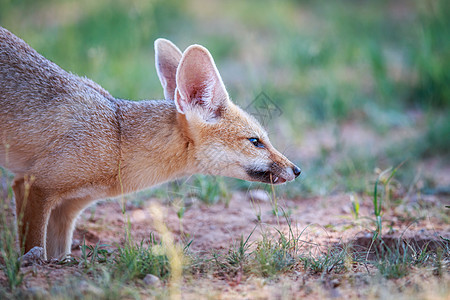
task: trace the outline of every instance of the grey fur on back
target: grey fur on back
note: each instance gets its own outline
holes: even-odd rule
[[[62,175],[55,171],[58,165],[67,164],[71,168],[81,168],[86,164],[95,163],[105,167],[99,173],[109,173],[111,169],[116,169],[119,153],[118,141],[120,135],[116,113],[117,109],[117,102],[108,92],[92,81],[67,72],[42,56],[20,39],[0,26],[0,106],[2,110],[0,114],[0,164],[17,174],[33,173],[34,168],[42,170],[43,163],[47,166],[47,178]],[[84,178],[76,178],[81,181],[87,181],[96,176],[87,173]],[[96,157],[95,153],[110,153],[111,157]],[[75,179],[68,176],[65,180],[69,181]],[[51,152],[45,157],[39,154]]]

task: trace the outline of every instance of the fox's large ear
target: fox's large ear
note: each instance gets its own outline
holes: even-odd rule
[[[182,56],[182,52],[171,42],[165,39],[159,38],[154,42],[155,54],[155,62],[157,73],[163,87],[164,91],[164,95],[166,100],[174,100],[174,96],[176,87],[176,74],[178,66]]]
[[[205,120],[210,121],[215,119],[220,116],[222,110],[228,98],[227,92],[211,55],[207,49],[198,45],[192,45],[186,49],[178,67],[176,80],[177,82],[177,89],[175,95],[175,103],[179,112],[183,114],[190,110],[195,110],[200,112]]]

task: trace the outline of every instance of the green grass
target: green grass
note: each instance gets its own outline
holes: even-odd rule
[[[21,255],[17,247],[17,233],[16,224],[17,220],[14,220],[14,213],[15,205],[13,205],[12,190],[10,187],[9,176],[3,168],[0,168],[0,246],[0,269],[4,274],[7,280],[8,287],[12,292],[21,285],[24,275],[21,271],[21,263],[19,259]]]
[[[265,277],[273,276],[282,272],[287,272],[295,266],[296,261],[292,243],[289,243],[284,235],[280,234],[279,240],[263,236],[261,240],[256,244],[256,248],[254,251],[254,259],[256,264],[254,272],[259,275]]]
[[[9,222],[12,220],[7,220],[7,215],[3,212],[7,210],[6,208],[6,201],[1,200],[0,204],[2,208],[2,213],[0,213],[0,226],[1,230],[0,235],[0,269],[5,275],[7,279],[9,289],[13,290],[19,287],[23,281],[24,275],[21,271],[21,261],[19,260],[20,254],[15,246],[16,244],[16,228],[14,228],[14,222]]]
[[[300,256],[300,260],[303,264],[303,268],[308,271],[314,274],[323,274],[338,273],[342,272],[347,271],[347,265],[346,261],[350,255],[345,248],[334,247],[330,247],[323,253],[316,255],[312,253],[308,253]]]
[[[443,265],[447,265],[449,257],[448,253],[449,245],[448,241],[445,241],[438,243],[437,250],[431,251],[427,248],[431,245],[427,244],[420,248],[416,247],[413,245],[398,239],[397,243],[389,247],[382,240],[375,252],[375,257],[369,262],[372,264],[378,269],[380,275],[387,279],[396,279],[404,277],[410,274],[414,268],[428,268],[432,270],[434,275],[438,276],[442,276],[443,268],[442,270]]]
[[[377,178],[374,185],[373,199],[373,203],[375,220],[376,228],[374,232],[374,240],[382,236],[382,214],[383,202],[390,202],[390,182],[393,177],[396,173],[398,169],[403,163],[402,164],[393,169],[389,168],[381,172]],[[379,193],[380,186],[381,182],[383,186],[383,191]]]
[[[218,203],[219,201],[223,201],[227,205],[231,197],[231,195],[228,190],[225,183],[224,179],[219,177],[214,177],[202,175],[196,175],[193,182],[193,187],[191,192],[194,196],[198,197],[201,201],[209,205]]]

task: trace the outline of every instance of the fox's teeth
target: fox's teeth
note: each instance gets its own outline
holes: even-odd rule
[[[273,178],[273,183],[276,183],[277,182],[279,178],[276,176]]]

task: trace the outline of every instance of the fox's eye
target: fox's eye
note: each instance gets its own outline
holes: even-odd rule
[[[264,144],[260,142],[258,138],[249,138],[249,140],[255,147],[260,148],[264,148]]]

